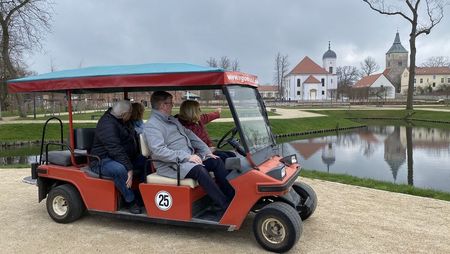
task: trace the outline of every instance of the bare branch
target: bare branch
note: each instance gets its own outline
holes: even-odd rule
[[[382,8],[376,8],[373,2],[378,2],[380,1],[366,0],[362,0],[367,3],[371,9],[381,14],[386,15],[399,15],[406,19],[407,20],[412,23],[413,21],[412,19],[407,16],[403,13],[399,11],[387,11],[388,7],[387,9],[384,5],[384,1],[381,1]]]

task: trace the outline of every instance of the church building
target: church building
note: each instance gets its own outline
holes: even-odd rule
[[[284,93],[283,97],[288,100],[326,100],[334,98],[336,95],[337,84],[336,65],[336,61],[337,57],[335,52],[332,50],[330,44],[327,52],[325,52],[322,59],[323,62],[321,67],[310,58],[306,56],[293,68],[289,74],[285,76],[284,82]]]
[[[396,93],[400,93],[401,89],[401,77],[405,69],[408,68],[408,58],[409,52],[405,49],[401,43],[399,34],[397,31],[393,44],[386,54],[386,68],[383,73],[389,80],[394,85]]]

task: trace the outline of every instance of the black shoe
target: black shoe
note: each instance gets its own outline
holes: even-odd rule
[[[141,207],[139,207],[137,203],[133,203],[130,207],[129,209],[130,213],[135,214],[141,214],[142,212]]]

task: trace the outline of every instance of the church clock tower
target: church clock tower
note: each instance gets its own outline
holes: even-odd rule
[[[394,42],[390,49],[386,52],[386,69],[385,73],[388,78],[396,88],[396,92],[399,93],[401,86],[401,74],[403,73],[404,69],[408,67],[408,52],[402,45],[400,39],[399,33],[397,31]]]

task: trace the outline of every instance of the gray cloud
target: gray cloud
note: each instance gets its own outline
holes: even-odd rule
[[[52,33],[48,35],[44,45],[44,52],[32,52],[27,59],[31,69],[41,73],[50,72],[50,61],[58,69],[69,69],[81,66],[132,64],[155,62],[184,62],[205,65],[208,58],[226,56],[239,60],[242,71],[258,75],[262,84],[272,82],[274,57],[278,51],[288,55],[292,68],[306,55],[321,65],[322,54],[327,50],[328,41],[332,41],[332,49],[338,54],[338,65],[353,65],[359,67],[359,62],[367,56],[373,56],[384,69],[385,54],[394,40],[395,32],[399,30],[403,45],[408,49],[409,23],[398,17],[380,15],[369,9],[367,5],[361,1],[349,0],[333,1],[325,0],[239,0],[193,0],[189,1],[161,0],[133,1],[117,0],[113,1],[101,0],[92,1],[84,0],[58,0],[55,5],[55,13]],[[418,62],[424,61],[429,56],[441,55],[450,56],[450,48],[449,17],[444,17],[443,21],[434,29],[430,35],[421,37],[418,41]],[[445,15],[450,16],[447,8]]]

